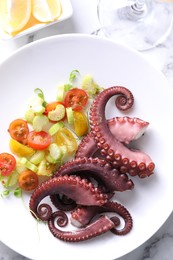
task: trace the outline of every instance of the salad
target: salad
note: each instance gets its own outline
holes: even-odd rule
[[[90,75],[81,76],[78,70],[73,70],[65,83],[58,86],[57,95],[56,99],[48,103],[42,90],[38,88],[34,90],[34,95],[28,102],[28,109],[24,113],[23,118],[15,118],[11,123],[10,121],[8,130],[9,134],[9,145],[11,153],[4,152],[0,153],[0,180],[4,188],[0,196],[5,197],[13,194],[17,197],[21,197],[23,192],[29,192],[34,190],[42,180],[43,177],[48,178],[52,176],[57,168],[58,168],[67,161],[73,158],[80,142],[83,137],[88,133],[89,129],[88,117],[87,115],[90,103],[96,95],[102,91],[102,89],[94,80]],[[76,82],[80,78],[80,87],[76,87]]]

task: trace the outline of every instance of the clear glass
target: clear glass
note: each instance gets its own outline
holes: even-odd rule
[[[173,24],[173,1],[169,0],[99,0],[98,5],[98,17],[101,25],[101,29],[107,37],[114,39],[119,42],[127,45],[140,51],[146,50],[154,47],[163,42],[171,32]]]

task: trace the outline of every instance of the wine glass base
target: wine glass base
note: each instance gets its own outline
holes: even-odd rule
[[[162,43],[167,37],[171,31],[173,24],[173,4],[159,1],[155,0],[146,0],[145,2],[146,6],[141,12],[131,13],[131,5],[136,1],[128,0],[124,1],[120,0],[109,0],[100,0],[98,7],[98,14],[102,30],[105,35],[110,38],[115,40],[120,43],[125,44],[137,50],[141,51],[150,49]]]

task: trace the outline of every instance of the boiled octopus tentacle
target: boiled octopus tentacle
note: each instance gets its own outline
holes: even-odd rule
[[[102,207],[92,206],[83,206],[79,205],[72,212],[71,210],[71,215],[70,220],[72,225],[77,227],[79,228],[84,227],[90,223],[93,218],[94,217],[98,214],[104,212]]]
[[[116,86],[107,89],[100,93],[93,102],[90,111],[90,124],[92,133],[97,143],[98,148],[101,149],[101,153],[105,156],[105,158],[111,162],[114,162],[118,164],[123,172],[127,172],[133,176],[137,175],[142,178],[149,176],[153,173],[155,166],[150,157],[146,154],[141,151],[131,150],[122,143],[117,140],[116,139],[109,130],[109,128],[105,116],[105,108],[108,101],[112,96],[116,95],[120,95],[116,100],[116,106],[120,109],[126,109],[132,105],[134,101],[133,96],[129,90],[123,87]]]
[[[127,175],[123,173],[120,173],[117,169],[113,169],[105,160],[102,160],[98,158],[88,158],[84,157],[86,158],[78,158],[73,160],[66,163],[57,170],[54,174],[55,177],[59,176],[76,174],[75,175],[82,175],[94,178],[97,182],[101,181],[101,184],[105,187],[108,192],[119,191],[131,190],[134,186],[133,182],[129,179]]]
[[[83,227],[87,225],[96,215],[101,213],[112,212],[116,213],[123,218],[125,224],[123,228],[122,229],[118,229],[114,228],[110,231],[117,235],[124,235],[128,233],[129,233],[132,228],[133,224],[132,218],[129,212],[124,206],[117,202],[111,201],[109,201],[100,207],[96,206],[81,206],[77,207],[74,211],[71,212],[71,223],[75,226],[79,227]]]
[[[117,117],[107,120],[107,122],[109,129],[112,134],[118,141],[123,143],[128,144],[132,141],[137,139],[142,136],[149,124],[149,122],[147,122],[139,118],[133,117],[135,118],[131,118],[129,117],[126,116],[122,117]],[[97,153],[99,149],[98,148],[96,143],[92,135],[92,132],[89,132],[82,140],[78,147],[77,152],[76,150],[75,158],[92,157]]]
[[[95,157],[94,156],[98,150],[99,150],[95,141],[92,135],[91,130],[82,140],[79,145],[77,150],[75,154],[75,158],[91,157]]]
[[[68,218],[65,212],[63,211],[57,211],[53,213],[54,215],[55,217],[56,215],[56,222],[59,227],[65,227],[68,223],[68,221],[69,223]]]
[[[108,119],[108,124],[110,131],[115,137],[118,141],[123,142],[121,143],[129,144],[131,141],[136,140],[143,135],[145,131],[149,124],[149,122],[148,122],[136,117],[131,117],[126,116],[122,117],[116,117],[109,120]]]
[[[34,211],[33,212],[31,207],[30,210],[34,217],[39,218],[43,221],[45,221],[50,217],[52,213],[52,209],[51,206],[45,203],[43,203],[39,205],[37,209],[37,215]]]
[[[73,210],[77,206],[75,201],[72,200],[68,198],[64,195],[58,194],[54,194],[50,196],[51,201],[54,206],[58,209],[64,211],[68,211]]]
[[[87,179],[82,179],[78,176],[70,176],[64,175],[66,176],[61,176],[52,178],[40,184],[33,192],[31,196],[29,204],[30,210],[33,216],[44,220],[48,220],[52,214],[52,213],[49,209],[47,216],[46,215],[44,210],[43,212],[44,216],[42,216],[42,212],[38,211],[38,206],[42,199],[53,194],[59,194],[57,193],[63,194],[69,198],[73,199],[77,204],[86,205],[96,205],[100,206],[106,203],[107,201],[107,195],[100,192],[99,188],[94,187],[94,185],[86,180]],[[46,206],[45,202],[44,204],[44,208]]]
[[[71,242],[79,242],[87,240],[95,237],[105,233],[110,230],[112,230],[115,226],[115,221],[110,219],[106,216],[102,216],[97,220],[91,224],[85,227],[78,230],[70,231],[63,231],[57,228],[55,224],[56,214],[58,212],[54,212],[51,217],[48,221],[48,225],[51,232],[55,237],[64,241]]]

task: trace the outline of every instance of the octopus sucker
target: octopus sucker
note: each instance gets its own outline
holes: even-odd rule
[[[77,158],[70,161],[65,164],[58,169],[54,174],[55,177],[59,176],[70,175],[74,175],[83,176],[87,178],[93,178],[99,183],[101,182],[102,186],[105,187],[106,192],[121,191],[129,190],[133,189],[134,185],[132,181],[128,178],[128,177],[124,172],[124,178],[122,178],[122,173],[117,170],[118,169],[113,169],[109,163],[104,160],[97,158],[89,158],[83,157],[85,158]]]
[[[114,222],[109,218],[106,216],[101,216],[99,219],[92,223],[88,225],[84,228],[80,228],[79,230],[69,231],[63,231],[57,228],[55,225],[56,212],[54,213],[53,213],[51,217],[48,221],[48,225],[51,232],[55,237],[61,240],[69,242],[79,242],[87,240],[98,236],[105,233],[110,230],[112,230],[115,226]]]
[[[111,201],[109,201],[100,207],[96,206],[79,206],[78,208],[71,212],[71,223],[75,226],[80,227],[84,227],[90,223],[94,216],[95,217],[97,214],[109,212],[113,212],[117,214],[124,219],[124,227],[120,229],[117,229],[115,226],[111,231],[111,232],[117,235],[124,235],[128,233],[129,233],[133,226],[133,221],[131,215],[127,209],[124,206],[117,202]],[[117,218],[116,221],[116,222],[120,224],[120,221],[117,221]]]
[[[117,117],[107,120],[107,123],[110,131],[115,138],[120,142],[127,144],[139,138],[143,135],[147,128],[149,124],[149,122],[148,122],[136,117],[130,118],[132,117],[123,116],[125,117]],[[98,155],[99,149],[101,155],[106,156],[107,150],[109,150],[109,145],[106,143],[101,144],[103,145],[98,144],[99,139],[102,135],[99,131],[100,128],[96,127],[95,128],[95,139],[91,131],[83,138],[81,142],[75,155],[75,158],[89,157],[93,157]]]
[[[110,131],[118,141],[123,143],[128,144],[132,141],[137,139],[141,137],[144,133],[149,125],[149,122],[143,120],[139,118],[135,117],[123,116],[125,117],[116,117],[109,120],[107,120],[108,126]]]
[[[50,196],[51,201],[54,206],[58,209],[64,211],[69,211],[74,209],[75,207],[76,209],[76,205],[75,201],[72,200],[68,198],[64,195],[58,194],[54,194]]]
[[[115,86],[105,90],[98,95],[94,101],[91,107],[90,112],[90,124],[91,130],[94,136],[97,146],[101,149],[104,147],[103,144],[108,146],[108,156],[110,149],[114,154],[114,158],[112,158],[112,163],[114,160],[121,166],[123,166],[123,158],[129,158],[129,164],[128,168],[129,174],[131,171],[131,162],[133,161],[137,163],[137,169],[135,169],[135,175],[138,175],[140,178],[140,169],[138,166],[143,162],[146,166],[146,176],[150,176],[155,168],[153,167],[150,169],[149,165],[151,164],[154,166],[152,159],[148,155],[141,151],[136,150],[132,150],[127,147],[123,143],[116,139],[109,129],[105,115],[105,108],[107,103],[111,97],[115,95],[119,95],[123,96],[123,102],[118,103],[121,99],[116,100],[117,109],[126,110],[132,107],[134,100],[132,93],[128,89],[124,87]],[[101,139],[96,139],[95,124],[94,126],[93,122],[98,122],[97,127],[101,128],[100,132],[102,137]],[[139,122],[140,120],[136,118],[136,122]],[[129,122],[131,120],[126,120]]]
[[[72,176],[68,176],[67,175],[63,176],[55,177],[44,182],[39,185],[34,191],[31,196],[29,206],[31,211],[33,215],[38,217],[38,218],[42,219],[42,215],[38,211],[38,207],[41,200],[48,196],[55,194],[59,194],[57,193],[63,194],[74,201],[78,204],[85,205],[98,205],[100,206],[107,202],[107,198],[108,198],[106,194],[102,194],[98,188],[93,188],[95,187],[86,181],[88,180],[82,181],[80,177]],[[44,220],[48,219],[51,215],[49,213],[46,219],[45,212],[44,213]]]

